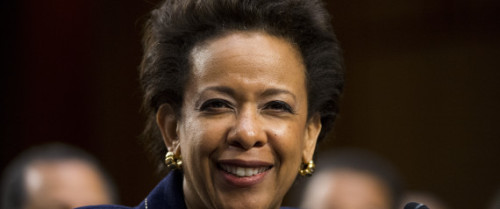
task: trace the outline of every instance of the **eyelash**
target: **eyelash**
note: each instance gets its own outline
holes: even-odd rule
[[[212,112],[223,111],[226,109],[233,109],[231,103],[223,99],[210,99],[206,101],[200,106],[199,111]],[[271,101],[267,103],[263,106],[263,109],[267,109],[273,111],[280,111],[287,112],[292,114],[296,114],[295,113],[293,109],[290,105],[283,101],[275,100],[276,101]]]
[[[211,99],[206,101],[200,106],[199,110],[202,111],[214,112],[215,111],[218,109],[221,110],[224,108],[232,108],[229,102],[225,100],[221,99]]]
[[[294,114],[294,110],[293,109],[290,105],[285,102],[281,101],[270,101],[272,102],[268,102],[264,107],[265,109],[269,109],[283,111]]]

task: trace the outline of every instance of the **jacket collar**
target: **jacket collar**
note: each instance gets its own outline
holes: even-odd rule
[[[184,198],[183,191],[183,175],[182,171],[177,170],[173,170],[153,189],[147,197],[136,209],[145,209],[146,199],[147,203],[148,209],[167,209],[171,208],[178,209],[187,209]],[[281,209],[293,209],[288,207],[281,207]]]
[[[177,170],[173,170],[152,190],[144,201],[140,203],[137,209],[142,209],[146,208],[146,203],[148,209],[165,209],[169,208],[182,209],[187,209],[185,204],[183,192],[183,176],[182,172]]]

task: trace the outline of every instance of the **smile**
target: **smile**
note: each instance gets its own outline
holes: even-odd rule
[[[258,161],[250,161],[234,159],[227,159],[225,160],[219,160],[216,164],[220,174],[221,179],[226,183],[231,186],[239,188],[250,187],[256,185],[265,180],[269,173],[270,173],[274,166],[272,163],[256,160]]]
[[[239,177],[248,177],[256,175],[266,171],[271,168],[269,167],[271,166],[253,168],[245,167],[241,167],[224,164],[220,164],[221,169],[229,173]]]

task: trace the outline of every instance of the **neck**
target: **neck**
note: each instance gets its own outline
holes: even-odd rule
[[[189,186],[187,182],[185,176],[183,179],[183,187],[184,199],[187,209],[204,209],[209,208],[208,205],[203,204],[203,201],[191,186]]]

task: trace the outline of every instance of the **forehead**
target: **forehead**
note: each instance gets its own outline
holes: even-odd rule
[[[70,193],[75,190],[84,190],[99,185],[103,185],[103,180],[96,168],[85,162],[78,160],[62,160],[60,161],[36,162],[25,169],[25,176],[26,186],[29,192],[33,194],[38,193],[49,195],[48,191],[53,192],[61,190]]]
[[[389,208],[391,204],[391,196],[388,189],[389,189],[383,182],[376,177],[370,174],[352,170],[340,170],[327,173],[323,176],[329,180],[324,180],[321,184],[326,184],[327,190],[331,195],[328,199],[332,204],[356,206],[362,208]]]
[[[69,160],[43,161],[37,162],[29,166],[25,171],[25,185],[28,200],[27,203],[30,207],[37,208],[41,207],[45,208],[76,207],[87,205],[103,204],[107,204],[111,203],[111,198],[105,185],[104,180],[95,167],[82,160]]]
[[[264,32],[257,31],[245,32],[238,31],[225,34],[215,39],[209,40],[194,47],[191,53],[192,71],[193,76],[203,74],[205,69],[215,67],[222,71],[219,66],[214,65],[221,65],[241,68],[247,70],[247,73],[252,72],[267,71],[268,74],[270,69],[283,68],[288,70],[299,69],[301,74],[305,74],[302,57],[296,47],[288,41],[286,39],[270,35]],[[280,72],[271,70],[271,72],[279,73]]]

